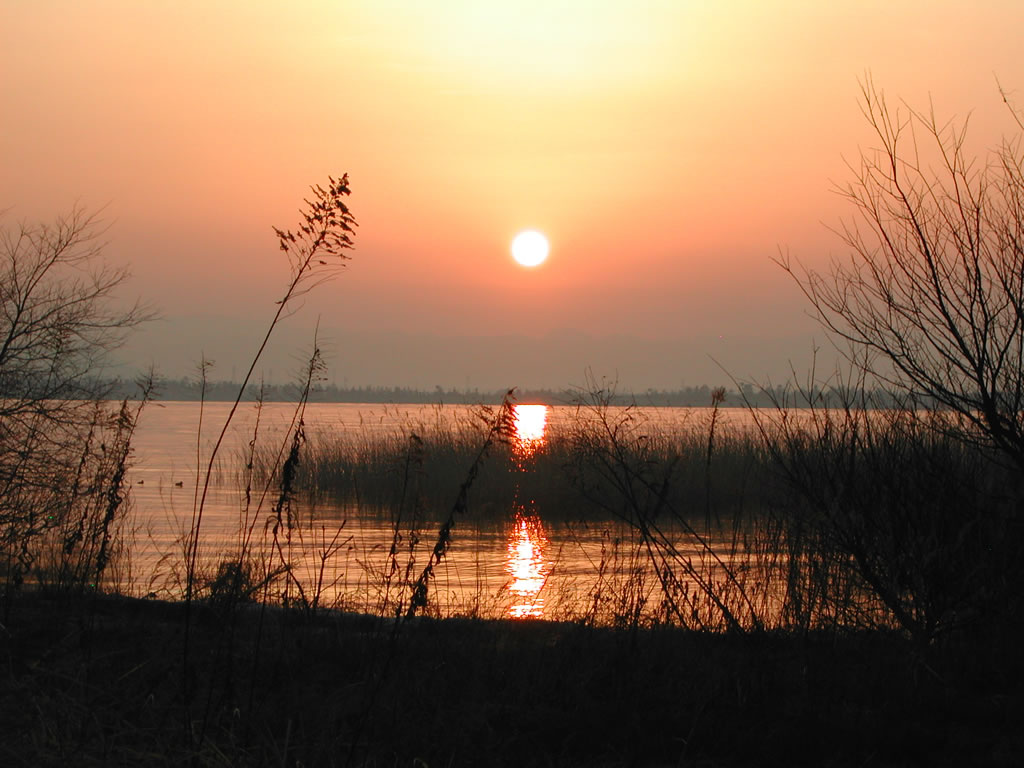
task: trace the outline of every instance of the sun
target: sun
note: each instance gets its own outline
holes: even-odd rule
[[[541,233],[535,230],[524,230],[515,237],[511,245],[511,253],[516,262],[525,267],[536,267],[545,261],[549,252],[549,244],[547,238]]]

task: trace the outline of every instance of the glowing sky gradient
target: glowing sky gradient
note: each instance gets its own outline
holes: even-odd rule
[[[780,246],[814,264],[840,246],[827,229],[845,209],[830,184],[849,177],[844,162],[871,140],[857,107],[858,79],[868,70],[887,93],[925,107],[930,93],[940,116],[971,114],[972,136],[984,148],[1010,127],[995,84],[1024,93],[1024,60],[1019,56],[1024,4],[1016,0],[965,2],[770,0],[640,2],[435,0],[431,2],[185,2],[0,0],[0,205],[6,220],[50,218],[77,202],[106,211],[110,260],[132,264],[134,290],[157,305],[167,319],[134,342],[130,354],[179,375],[202,351],[219,361],[223,376],[246,355],[246,327],[268,317],[286,272],[270,226],[293,227],[306,186],[348,171],[360,230],[347,273],[311,295],[284,338],[302,339],[317,320],[335,345],[335,379],[354,384],[564,386],[586,363],[635,387],[715,382],[712,356],[736,375],[781,375],[823,336],[807,318],[797,288],[770,262]],[[540,353],[499,374],[456,340],[539,339]],[[520,269],[507,257],[511,237],[528,226],[548,235],[552,252],[541,270]],[[385,366],[393,347],[416,340],[451,357],[442,365]],[[282,369],[292,358],[284,347],[267,359]]]

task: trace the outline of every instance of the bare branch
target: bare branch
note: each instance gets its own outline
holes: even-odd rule
[[[849,164],[854,179],[836,190],[851,203],[853,214],[833,229],[849,250],[845,258],[834,260],[826,274],[794,264],[787,256],[776,261],[797,280],[820,322],[833,336],[849,345],[849,358],[882,384],[937,404],[958,414],[974,433],[964,438],[986,442],[1024,465],[1024,173],[1020,134],[1004,140],[982,164],[967,153],[967,123],[939,122],[932,107],[922,112],[905,105],[894,112],[888,107],[884,95],[867,76],[861,87],[861,111],[881,146],[861,153],[859,165]],[[1018,129],[1024,130],[1024,123],[1000,88]]]

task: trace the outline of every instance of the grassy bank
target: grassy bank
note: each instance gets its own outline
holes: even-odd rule
[[[722,635],[666,629],[623,631],[542,622],[388,621],[363,616],[325,615],[311,621],[293,613],[254,606],[229,610],[206,606],[195,615],[190,665],[182,667],[183,605],[102,597],[76,601],[23,592],[1,634],[0,759],[5,765],[354,765],[367,766],[564,765],[1015,765],[1023,753],[1019,657],[1014,653],[985,653],[966,658],[950,645],[921,650],[896,633]]]

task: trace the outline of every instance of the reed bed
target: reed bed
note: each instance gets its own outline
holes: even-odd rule
[[[496,409],[481,409],[473,419],[448,415],[439,409],[431,422],[405,423],[387,431],[375,426],[330,434],[318,433],[311,436],[294,481],[307,498],[328,500],[337,505],[358,507],[361,512],[387,512],[404,501],[414,485],[428,515],[435,520],[445,512],[483,440]],[[676,506],[695,519],[705,515],[710,503],[709,490],[715,494],[714,506],[719,514],[734,515],[748,504],[757,504],[771,460],[757,435],[741,427],[720,428],[714,464],[707,467],[707,427],[697,416],[688,422],[668,424],[646,418],[631,429],[631,445],[619,445],[622,461],[644,461],[673,468],[674,481],[670,489]],[[583,454],[581,435],[592,426],[585,412],[577,410],[568,422],[550,425],[542,443],[524,455],[514,435],[503,435],[475,479],[470,493],[474,516],[501,519],[515,500],[531,501],[544,511],[545,519],[573,521],[608,518],[607,509],[580,492],[579,477]],[[259,450],[254,458],[256,475],[263,479],[274,472],[276,453],[268,448]]]
[[[430,423],[407,423],[390,432],[363,430],[310,440],[292,481],[308,500],[324,499],[393,521],[395,537],[384,563],[369,569],[366,584],[380,580],[383,613],[408,604],[412,572],[442,538],[442,558],[459,526],[506,520],[526,502],[547,523],[563,531],[579,525],[602,526],[609,532],[599,554],[591,553],[592,580],[582,591],[565,582],[546,596],[563,618],[604,626],[672,624],[692,629],[737,632],[898,630],[926,645],[949,631],[1015,615],[1019,600],[1009,587],[1022,572],[1018,553],[1008,542],[1019,541],[1020,482],[1012,468],[943,429],[942,413],[848,408],[764,409],[752,412],[746,425],[732,424],[718,404],[677,423],[660,423],[638,409],[613,407],[599,393],[550,427],[542,442],[524,447],[513,432],[495,430],[500,411],[482,408],[472,419],[449,418],[439,409]],[[433,616],[484,615],[495,595],[482,593],[458,606],[433,604]],[[256,452],[255,475],[272,478],[272,456]],[[466,495],[462,509],[443,526],[461,482]],[[478,455],[490,428],[493,440],[485,462]],[[475,467],[471,485],[463,483],[470,468]]]

